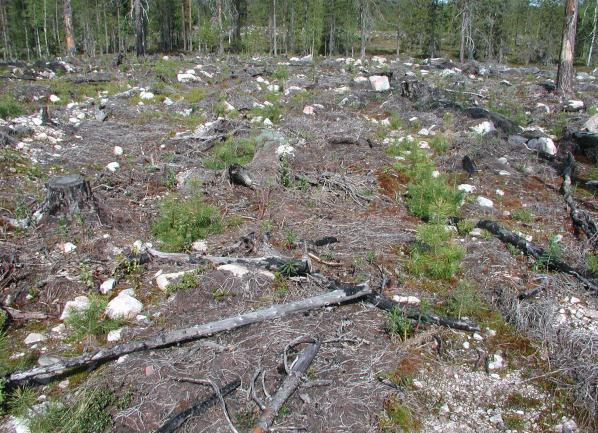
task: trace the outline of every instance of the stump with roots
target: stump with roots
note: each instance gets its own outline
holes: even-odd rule
[[[98,205],[93,195],[89,182],[84,179],[80,174],[71,175],[54,177],[48,183],[48,193],[43,208],[43,212],[48,216],[64,215],[69,221],[75,215],[95,216],[99,221],[99,210]]]

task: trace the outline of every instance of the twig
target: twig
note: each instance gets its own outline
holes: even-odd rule
[[[334,267],[339,267],[343,265],[343,264],[338,262],[334,262],[326,261],[324,260],[312,253],[308,253],[308,256],[312,259],[327,266]]]

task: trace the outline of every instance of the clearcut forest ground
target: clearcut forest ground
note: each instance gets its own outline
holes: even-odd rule
[[[2,375],[98,349],[321,294],[328,289],[322,281],[364,283],[399,303],[391,314],[364,300],[296,314],[168,348],[139,352],[45,383],[4,390],[0,432],[91,431],[148,432],[157,430],[169,417],[212,394],[210,387],[173,380],[182,377],[213,380],[221,386],[239,378],[242,386],[225,398],[232,422],[240,432],[251,431],[260,412],[249,391],[256,371],[265,372],[255,386],[261,399],[274,393],[285,377],[282,354],[289,343],[304,335],[325,340],[301,385],[279,412],[272,431],[335,432],[597,432],[597,294],[570,274],[548,270],[555,257],[593,277],[598,271],[597,243],[576,229],[561,191],[561,165],[570,150],[577,160],[572,193],[577,206],[596,219],[598,169],[572,138],[598,110],[598,78],[584,72],[575,79],[575,97],[563,98],[550,91],[556,70],[469,63],[463,66],[440,58],[428,64],[420,59],[369,58],[361,64],[351,59],[222,58],[186,56],[125,58],[121,66],[112,66],[112,59],[31,65],[2,65],[0,99],[0,303],[10,313],[44,313],[45,319],[6,317],[0,359]],[[136,260],[149,244],[156,250],[235,257],[310,257],[313,275],[293,276],[285,269],[223,268],[199,260],[197,264],[160,259]],[[47,196],[47,182],[54,176],[79,173],[89,181],[101,213],[44,215],[38,223],[32,216]],[[493,220],[547,250],[537,261],[475,225],[480,219]],[[399,307],[406,304],[423,312],[468,319],[479,324],[479,332],[467,332],[407,319]],[[181,425],[179,432],[231,432],[219,403]],[[112,320],[103,312],[106,303],[130,287],[143,307],[128,320]],[[86,295],[93,306],[60,324],[65,303]],[[235,162],[245,166],[254,184],[250,188],[230,182],[227,167]],[[526,130],[504,122],[472,117],[475,105],[504,116]],[[195,270],[164,289],[157,287],[158,274]],[[390,75],[390,90],[375,92],[368,76]],[[551,137],[558,153],[552,156],[538,151],[538,137]],[[478,169],[471,177],[462,167],[467,154]],[[114,287],[103,295],[99,285],[114,277]],[[39,109],[47,105],[51,121],[42,123]],[[338,241],[318,247],[314,241],[333,236]],[[521,301],[517,295],[538,287],[538,293]]]

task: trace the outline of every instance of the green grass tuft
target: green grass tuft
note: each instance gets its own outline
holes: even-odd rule
[[[5,119],[12,117],[16,117],[22,115],[28,111],[26,106],[21,103],[17,102],[9,93],[4,95],[0,96],[0,118]]]
[[[412,321],[405,316],[402,311],[398,308],[394,308],[386,314],[386,320],[384,328],[387,333],[391,336],[399,336],[404,342],[411,336],[414,331],[414,327]]]
[[[203,163],[204,167],[208,169],[222,170],[235,163],[242,165],[247,164],[252,161],[256,148],[256,143],[255,139],[235,139],[231,137],[224,142],[214,147],[210,156],[204,158]]]
[[[161,247],[167,251],[187,251],[195,240],[203,239],[212,234],[222,233],[223,227],[222,218],[218,208],[205,204],[201,193],[197,192],[190,197],[177,196],[168,198],[163,201],[159,217],[154,223],[152,229],[154,235],[161,243]]]
[[[109,332],[117,329],[122,326],[122,321],[110,319],[104,316],[104,312],[109,301],[97,295],[91,295],[89,308],[81,311],[73,310],[65,321],[65,325],[71,333],[69,341],[80,341],[87,337],[101,337],[105,335]]]

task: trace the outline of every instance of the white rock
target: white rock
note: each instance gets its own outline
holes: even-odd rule
[[[373,56],[371,60],[375,63],[385,64],[387,61],[387,59],[385,57],[381,56]]]
[[[154,99],[155,95],[151,92],[147,91],[141,91],[139,97],[140,95],[140,99],[145,100],[150,100]]]
[[[508,171],[504,170],[500,170],[498,174],[501,176],[509,176],[512,174]]]
[[[499,164],[506,165],[508,164],[508,161],[506,157],[500,157],[502,158],[498,158],[497,161]]]
[[[143,309],[143,304],[138,300],[130,295],[121,293],[109,302],[105,311],[108,317],[112,319],[122,319],[126,320],[135,318]]]
[[[67,242],[62,245],[63,252],[69,254],[70,253],[76,250],[77,246],[70,242]]]
[[[314,107],[309,105],[306,105],[303,110],[303,114],[308,115],[314,115],[315,113]]]
[[[598,133],[598,114],[595,114],[584,123],[583,128],[590,132],[595,134]]]
[[[391,125],[390,119],[388,118],[384,118],[386,119],[381,120],[380,124],[383,126],[388,127],[392,126]]]
[[[542,103],[537,103],[535,107],[543,110],[547,113],[550,113],[551,110],[550,109],[546,104]]]
[[[572,304],[577,304],[581,302],[579,298],[572,296],[569,301]]]
[[[353,79],[354,82],[357,83],[361,84],[362,83],[368,82],[370,80],[366,77],[362,76],[358,76]]]
[[[110,172],[114,172],[120,168],[120,164],[117,162],[112,162],[108,164],[107,163],[106,167]]]
[[[89,298],[86,296],[78,296],[72,301],[66,301],[60,320],[64,320],[68,318],[72,312],[81,312],[86,310],[89,308],[90,302]]]
[[[225,100],[223,104],[226,112],[231,112],[235,110],[235,107],[231,104],[226,101]]]
[[[47,338],[44,334],[38,333],[32,333],[28,334],[24,341],[25,344],[30,345],[38,343],[46,340]]]
[[[491,417],[490,417],[489,421],[493,424],[498,425],[502,425],[503,423],[503,419],[500,413],[498,414],[496,414]]]
[[[280,90],[280,86],[276,84],[271,84],[267,86],[267,90],[271,92],[279,92]]]
[[[426,141],[420,141],[419,144],[420,149],[430,149],[430,146],[428,142]]]
[[[463,342],[463,348],[465,349],[469,349],[470,347],[470,343],[468,341],[464,341],[466,342]]]
[[[265,80],[263,77],[259,76],[256,79],[256,80],[258,83],[262,83],[268,85],[269,83],[269,81]]]
[[[166,97],[163,102],[164,105],[169,106],[173,105],[174,103],[174,101],[168,97]]]
[[[488,363],[488,367],[490,370],[494,370],[499,369],[504,367],[503,357],[499,354],[494,354],[491,361]]]
[[[252,118],[250,122],[250,123],[255,124],[262,123],[264,119],[263,118],[262,116],[255,116],[257,117]]]
[[[476,189],[476,187],[472,185],[468,184],[461,184],[456,188],[460,191],[467,193],[473,193]]]
[[[470,130],[477,134],[481,135],[485,135],[491,132],[496,130],[493,123],[489,121],[485,121],[483,122],[470,128]]]
[[[480,206],[483,207],[492,208],[493,206],[493,201],[487,198],[482,196],[478,196],[476,199],[476,203]]]
[[[569,100],[567,103],[567,108],[570,110],[574,111],[578,111],[584,108],[584,102],[580,100]]]
[[[394,297],[393,295],[393,300],[398,303],[416,305],[420,305],[421,301],[418,297],[412,296],[403,296],[395,295]]]
[[[480,334],[476,333],[474,333],[473,336],[474,340],[478,341],[482,341],[483,339],[483,338]]]
[[[555,145],[553,140],[547,137],[540,137],[538,138],[532,139],[527,142],[527,146],[531,149],[539,151],[546,153],[550,155],[556,155],[557,149]]]
[[[279,146],[276,150],[276,153],[278,157],[285,156],[294,156],[295,150],[295,148],[290,145],[284,144]]]
[[[124,328],[118,328],[120,329],[113,330],[108,333],[107,337],[107,341],[110,342],[114,342],[119,341],[122,337],[122,332]]]
[[[14,430],[15,433],[30,433],[29,425],[29,421],[25,418],[17,417],[12,416],[11,418],[10,416],[10,424]]]
[[[113,153],[115,156],[119,156],[123,155],[124,152],[122,147],[120,146],[114,146]]]
[[[335,93],[340,94],[344,94],[350,92],[351,90],[350,88],[346,86],[341,86],[343,87],[336,88],[334,91]]]
[[[438,178],[440,176],[440,172],[437,170],[433,170],[431,174],[432,178]]]
[[[444,69],[440,74],[441,76],[446,77],[453,75],[455,75],[457,72],[453,69]]]
[[[178,73],[180,74],[177,74],[177,80],[182,83],[193,82],[197,82],[202,81],[200,78],[193,74],[182,73]]]
[[[207,252],[208,246],[206,241],[204,240],[197,240],[192,243],[192,248],[193,250],[198,252],[203,253]]]
[[[431,135],[431,134],[430,130],[426,128],[422,128],[417,134],[421,136],[427,136]]]
[[[49,100],[53,103],[59,102],[60,100],[60,98],[56,95],[53,94],[49,96]]]
[[[123,290],[119,293],[119,297],[121,295],[127,295],[133,297],[135,296],[135,292],[133,288],[129,288],[127,289]]]
[[[124,356],[120,356],[117,360],[116,362],[117,364],[121,364],[123,363],[128,359],[129,355],[122,355]]]
[[[273,126],[273,122],[268,118],[266,118],[265,120],[264,118],[263,125],[268,126]]]
[[[370,76],[369,79],[371,85],[374,91],[379,92],[387,91],[390,90],[390,84],[387,76],[379,76],[373,75],[375,76]]]
[[[102,294],[106,294],[111,292],[114,287],[116,281],[114,278],[110,278],[102,283],[100,286],[100,291]]]
[[[66,330],[66,326],[62,323],[52,328],[51,329],[52,332],[57,334],[61,334],[65,332]]]
[[[195,75],[195,73],[196,73],[194,69],[189,69],[185,71],[186,74],[190,74]]]
[[[473,237],[481,237],[482,235],[482,230],[479,228],[474,228],[474,229],[470,231],[469,235]]]
[[[216,267],[219,270],[224,271],[232,273],[234,277],[241,278],[249,272],[250,271],[246,268],[238,265],[232,264],[227,264]]]
[[[505,194],[503,190],[499,189],[498,189],[495,191],[497,195],[502,197]]]

